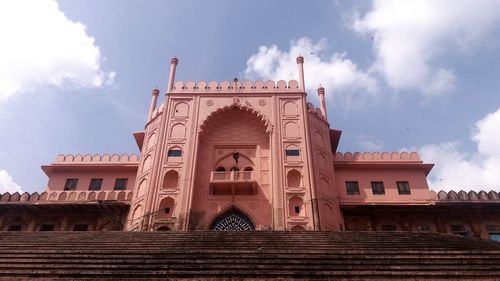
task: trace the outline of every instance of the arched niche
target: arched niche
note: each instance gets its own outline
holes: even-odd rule
[[[383,219],[377,223],[377,230],[380,231],[400,231],[401,229],[399,223],[391,219]]]
[[[150,149],[152,147],[156,144],[157,138],[157,137],[156,133],[152,133],[149,137],[147,141],[147,145],[146,150]]]
[[[289,230],[294,231],[305,231],[305,228],[301,226],[297,225],[295,226],[294,226]]]
[[[298,170],[294,169],[291,170],[287,172],[287,186],[290,188],[297,188],[301,186],[301,174]]]
[[[304,213],[303,199],[297,196],[294,196],[289,199],[289,216],[294,217],[300,216],[304,216],[305,212]]]
[[[40,223],[39,223],[35,229],[38,231],[54,231],[59,230],[58,227],[58,223],[54,220],[45,220]]]
[[[151,168],[152,163],[152,159],[151,155],[147,155],[143,162],[142,169],[142,171],[143,173],[147,171]]]
[[[133,219],[134,221],[138,219],[142,216],[142,205],[140,204],[138,205],[134,208],[134,209],[132,217],[132,221]]]
[[[12,220],[11,220],[3,226],[2,231],[22,231],[23,229],[23,222],[20,218],[16,218]]]
[[[284,115],[296,115],[298,114],[298,110],[297,105],[295,102],[289,101],[285,103],[284,103],[283,107],[283,111]]]
[[[174,109],[173,115],[176,116],[183,117],[188,116],[189,110],[189,105],[184,102],[179,102],[175,104]]]
[[[233,207],[225,212],[217,216],[214,220],[210,226],[210,230],[235,231],[255,230],[255,227],[251,219],[245,214],[239,210]]]
[[[174,170],[171,170],[164,174],[162,189],[176,189],[178,185],[179,176],[178,172]]]
[[[140,181],[137,191],[137,196],[135,197],[139,197],[142,196],[146,191],[147,185],[147,181],[148,180],[144,179]]]
[[[223,168],[227,171],[241,171],[245,168],[251,167],[253,169],[254,165],[253,161],[246,155],[243,153],[236,151],[234,151],[238,153],[238,162],[237,164],[233,156],[234,152],[224,155],[218,160],[217,160],[215,165],[216,169]]]
[[[322,133],[318,131],[316,131],[315,134],[315,138],[314,138],[317,144],[321,146],[324,144],[324,138]]]
[[[172,126],[170,136],[171,139],[180,139],[185,138],[186,129],[185,125],[181,123],[177,123]]]
[[[290,138],[296,138],[300,136],[299,129],[299,128],[296,122],[289,122],[285,124],[284,129],[285,133],[285,137]]]
[[[436,232],[436,227],[434,223],[429,220],[425,219],[419,219],[417,220],[411,224],[411,230],[414,232]]]
[[[167,198],[163,198],[160,202],[158,213],[158,216],[161,218],[169,218],[173,216],[174,206],[175,203],[174,199],[170,197],[165,197]]]

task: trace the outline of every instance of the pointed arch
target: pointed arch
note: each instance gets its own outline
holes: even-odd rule
[[[260,112],[256,110],[251,107],[245,106],[238,103],[234,103],[234,104],[224,106],[210,113],[201,124],[199,128],[201,133],[212,118],[213,118],[220,113],[233,109],[238,109],[240,110],[249,112],[254,115],[261,120],[261,121],[266,128],[266,133],[270,133],[272,131],[272,127],[270,121]]]
[[[177,188],[179,179],[179,175],[177,171],[173,170],[170,170],[166,173],[165,174],[163,180],[162,188],[165,189],[175,189]]]
[[[217,161],[216,161],[214,166],[217,168],[218,167],[223,167],[228,170],[231,170],[231,167],[235,165],[234,164],[235,160],[233,158],[233,152],[222,155]],[[239,155],[238,166],[245,167],[255,167],[255,165],[251,158],[246,155],[243,153],[239,153]]]
[[[215,217],[209,228],[211,230],[234,231],[238,231],[255,230],[255,226],[250,217],[235,207],[233,206],[228,210]]]
[[[287,176],[287,186],[290,188],[297,188],[301,186],[301,181],[302,177],[301,173],[297,170],[295,169],[291,169],[293,170],[288,171]]]

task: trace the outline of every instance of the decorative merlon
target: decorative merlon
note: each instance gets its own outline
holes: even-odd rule
[[[458,192],[452,190],[448,192],[444,191],[440,191],[438,194],[439,201],[500,201],[500,194],[493,190],[487,192],[483,190],[479,192],[473,191],[466,192],[462,190]]]
[[[365,153],[357,152],[353,153],[349,152],[336,152],[335,155],[335,161],[407,161],[416,162],[414,161],[422,162],[417,152],[391,152],[393,153],[385,152],[381,152],[383,153],[377,152],[372,153],[370,152],[363,152]]]
[[[104,155],[97,154],[93,155],[87,154],[83,155],[79,154],[74,155],[70,154],[65,155],[59,154],[53,164],[76,163],[128,163],[137,164],[139,160],[139,156],[135,154],[124,154],[120,155],[116,154],[108,155],[110,154],[102,154]]]
[[[258,80],[259,81],[247,81],[242,82],[238,81],[234,82],[226,81],[219,82],[215,81],[206,82],[202,81],[197,82],[191,81],[186,82],[180,81],[175,82],[174,86],[170,93],[191,93],[195,92],[200,93],[254,93],[259,92],[263,93],[268,92],[294,92],[292,93],[302,92],[299,88],[298,82],[296,80],[292,80],[287,83],[286,81],[282,80],[277,81],[277,82],[270,80],[266,82]]]
[[[0,203],[15,202],[25,202],[29,203],[48,202],[74,201],[77,202],[89,202],[101,200],[126,201],[130,201],[133,194],[133,190],[119,191],[110,190],[112,191],[46,191],[41,193],[35,192],[31,194],[26,192],[22,194],[16,192],[11,195],[8,191],[0,196]]]

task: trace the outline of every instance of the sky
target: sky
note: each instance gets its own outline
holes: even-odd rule
[[[179,57],[176,80],[276,80],[298,79],[295,58],[300,54],[305,57],[306,86],[309,100],[318,105],[316,90],[320,84],[325,88],[330,126],[343,131],[338,151],[418,151],[424,162],[436,164],[427,179],[432,190],[500,190],[500,1],[477,0],[353,1],[233,1],[186,1],[8,0],[0,3],[0,192],[31,192],[44,190],[48,179],[39,166],[51,163],[58,154],[139,153],[131,133],[143,130],[153,88],[158,86],[163,94],[167,85],[170,57]]]

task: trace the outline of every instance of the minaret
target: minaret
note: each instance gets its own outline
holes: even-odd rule
[[[300,55],[299,55],[296,60],[296,61],[298,65],[299,77],[299,84],[300,90],[304,91],[305,92],[304,72],[303,63],[304,65],[304,58]]]
[[[320,84],[320,86],[317,90],[318,98],[319,96],[320,106],[320,110],[325,120],[328,121],[327,116],[326,106],[325,97],[325,90]]]
[[[149,116],[148,120],[151,120],[153,111],[155,110],[159,93],[160,92],[158,88],[154,88],[152,91],[152,98],[149,111]]]
[[[170,74],[169,77],[168,86],[166,92],[166,94],[172,90],[174,85],[175,77],[176,67],[178,63],[178,59],[175,57],[174,56],[171,60]]]

